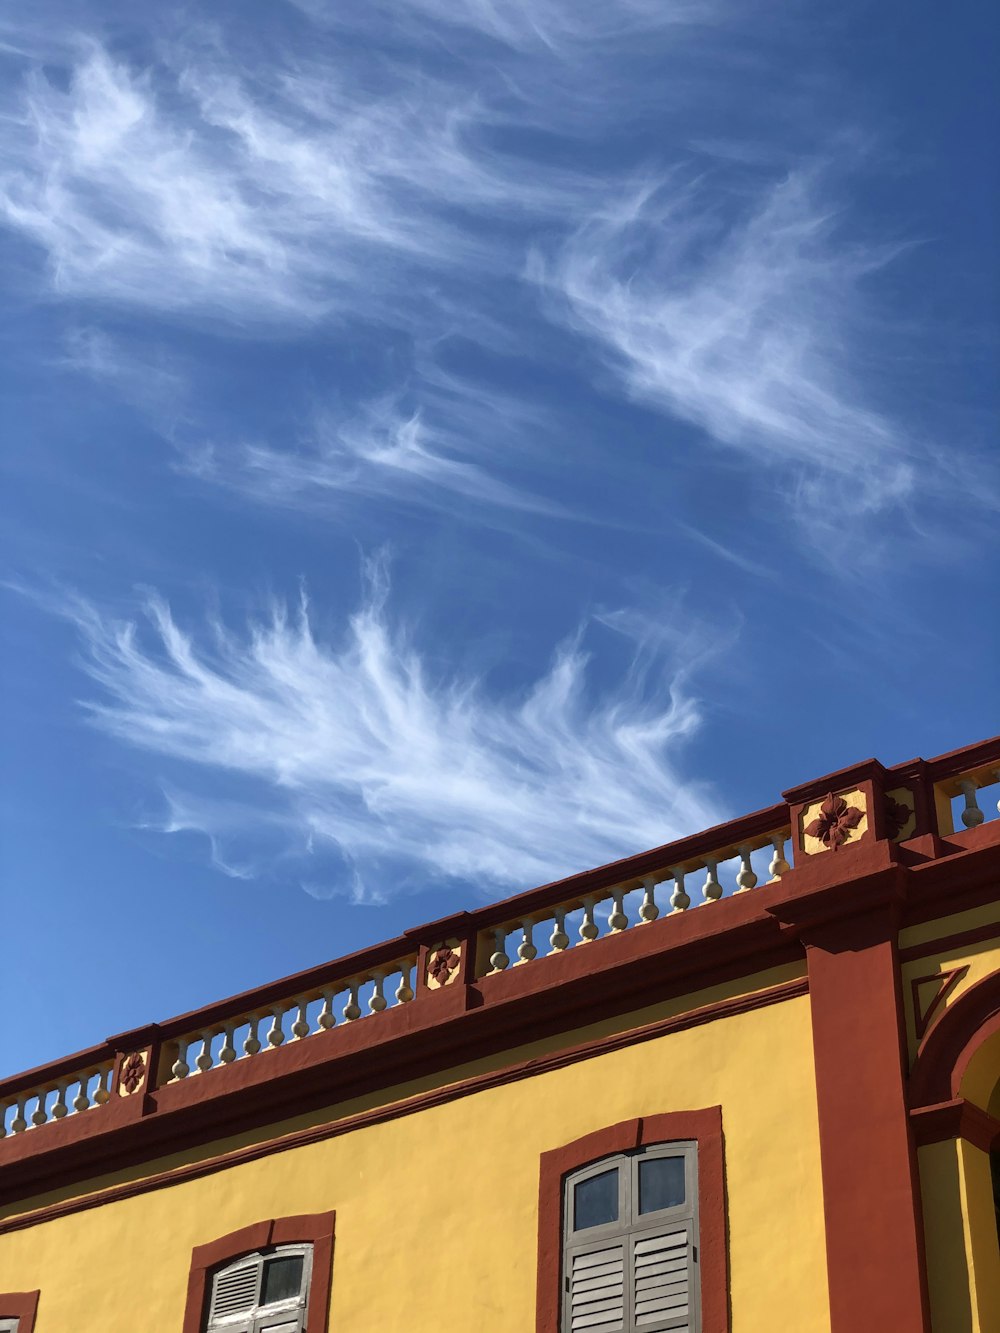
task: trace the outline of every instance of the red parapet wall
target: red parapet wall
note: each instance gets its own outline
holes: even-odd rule
[[[914,760],[888,768],[873,759],[788,790],[779,804],[684,839],[410,931],[378,945],[107,1041],[0,1082],[0,1203],[327,1105],[334,1087],[340,1101],[777,965],[803,960],[812,931],[883,908],[902,926],[987,902],[996,893],[1000,824],[978,806],[978,792],[1000,779],[1000,737],[930,760]],[[770,855],[770,880],[761,883],[762,855]],[[734,878],[727,888],[719,871],[732,863]],[[656,891],[672,884],[669,905]],[[570,945],[570,922],[580,939]]]

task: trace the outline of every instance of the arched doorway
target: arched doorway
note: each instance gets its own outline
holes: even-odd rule
[[[957,999],[926,1037],[911,1073],[909,1088],[922,1198],[929,1296],[933,1333],[983,1333],[1000,1328],[1000,972],[977,983]]]

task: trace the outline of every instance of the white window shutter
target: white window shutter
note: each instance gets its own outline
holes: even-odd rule
[[[214,1324],[216,1320],[252,1312],[257,1306],[262,1264],[261,1258],[255,1256],[252,1261],[224,1270],[214,1277],[209,1322]]]
[[[624,1268],[625,1249],[621,1242],[600,1249],[571,1255],[569,1279],[569,1326],[571,1333],[616,1333],[624,1328],[625,1307]]]
[[[636,1329],[669,1329],[682,1333],[687,1329],[690,1316],[693,1278],[690,1222],[680,1222],[660,1232],[640,1232],[634,1238],[632,1252],[632,1274],[633,1316]]]

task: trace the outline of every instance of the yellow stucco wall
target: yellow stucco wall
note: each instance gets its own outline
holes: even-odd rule
[[[998,1246],[988,1154],[962,1140],[950,1140],[920,1148],[918,1158],[923,1204],[929,1292],[933,1333],[995,1333],[1000,1327],[1000,1250]]]
[[[493,1333],[531,1333],[534,1315],[539,1154],[604,1126],[635,1116],[722,1104],[725,1136],[733,1333],[792,1328],[798,1333],[826,1333],[829,1329],[817,1121],[808,998],[800,997],[657,1038],[326,1140],[0,1237],[0,1290],[42,1289],[35,1333],[119,1333],[180,1328],[191,1248],[265,1217],[335,1209],[338,1215],[330,1333],[407,1330],[488,1328]]]

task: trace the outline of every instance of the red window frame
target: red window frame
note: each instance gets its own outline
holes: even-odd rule
[[[313,1247],[311,1280],[306,1315],[306,1333],[327,1333],[329,1316],[335,1222],[335,1211],[320,1214],[292,1216],[258,1222],[193,1249],[182,1333],[202,1333],[211,1273],[215,1268],[242,1255],[284,1244],[308,1243]]]
[[[19,1319],[19,1333],[33,1333],[40,1292],[36,1290],[31,1292],[11,1293],[0,1293],[0,1319]]]
[[[568,1173],[606,1157],[640,1147],[685,1140],[697,1142],[699,1213],[699,1254],[702,1333],[729,1333],[728,1254],[722,1122],[721,1107],[667,1113],[628,1120],[597,1131],[540,1155],[538,1258],[536,1310],[536,1333],[560,1333],[563,1236],[563,1180]]]

